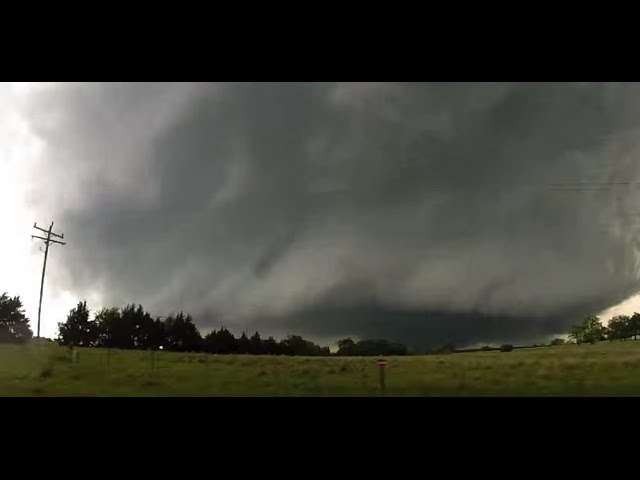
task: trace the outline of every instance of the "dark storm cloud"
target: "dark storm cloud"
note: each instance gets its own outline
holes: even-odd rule
[[[636,182],[640,93],[636,84],[559,83],[305,84],[156,84],[101,84],[61,86],[33,98],[29,116],[33,129],[43,141],[44,196],[33,197],[43,214],[53,215],[73,243],[58,260],[56,281],[82,296],[99,289],[108,305],[137,301],[156,311],[186,309],[199,316],[202,328],[223,323],[279,334],[289,331],[325,336],[343,335],[384,336],[417,342],[451,340],[461,342],[523,338],[557,333],[583,314],[608,307],[638,290],[636,204],[640,193],[634,184],[579,191],[572,185],[549,187],[551,183]]]

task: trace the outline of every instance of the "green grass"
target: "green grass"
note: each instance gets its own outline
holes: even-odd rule
[[[79,349],[79,362],[74,364],[68,350],[54,345],[0,345],[0,396],[380,396],[379,373],[375,358],[235,356],[157,352],[157,364],[152,371],[151,352],[92,349]],[[386,371],[386,396],[640,396],[640,340],[577,346],[573,345],[517,350],[509,353],[483,352],[411,357],[391,357]]]

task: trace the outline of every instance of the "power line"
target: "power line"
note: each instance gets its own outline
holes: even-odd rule
[[[40,338],[41,310],[44,282],[49,246],[52,244],[66,245],[66,243],[54,239],[51,237],[56,237],[64,240],[64,234],[58,234],[51,232],[54,224],[53,220],[48,230],[38,227],[36,222],[33,228],[34,228],[47,234],[46,238],[38,235],[32,235],[32,240],[36,238],[44,241],[45,245],[45,251],[42,274],[40,290],[37,330],[37,338]]]

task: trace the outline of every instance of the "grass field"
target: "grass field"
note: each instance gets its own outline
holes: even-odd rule
[[[0,345],[0,396],[380,396],[379,373],[375,358],[231,356],[158,352],[153,366],[151,352],[86,349],[78,349],[78,362],[74,364],[68,350],[54,345]],[[640,396],[640,340],[577,346],[573,345],[517,350],[509,353],[485,352],[409,357],[391,357],[386,370],[386,396]]]

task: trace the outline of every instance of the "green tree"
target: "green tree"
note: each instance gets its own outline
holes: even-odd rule
[[[590,343],[594,344],[605,339],[605,335],[606,329],[602,324],[600,320],[597,316],[588,316],[584,321],[582,326],[583,334],[583,338],[584,342]]]
[[[250,353],[251,346],[251,342],[244,331],[237,342],[238,344],[238,353],[241,354],[246,354]]]
[[[218,334],[220,342],[222,349],[222,353],[234,354],[238,352],[238,341],[232,333],[226,328],[222,327]]]
[[[213,354],[219,354],[230,353],[226,349],[224,343],[224,339],[220,332],[213,330],[204,336],[203,341],[203,349],[207,352]]]
[[[290,335],[288,337],[280,342],[285,355],[300,356],[315,356],[320,355],[321,351],[320,347],[311,342],[304,339],[300,336]]]
[[[259,332],[256,331],[254,335],[250,338],[249,353],[256,355],[261,355],[266,352],[264,352],[263,343],[260,336]]]
[[[98,329],[96,323],[89,320],[90,312],[85,301],[80,301],[75,308],[70,311],[68,315],[65,323],[58,323],[59,334],[58,337],[60,345],[73,345],[81,347],[91,347],[96,346],[98,339]]]
[[[355,350],[356,344],[353,339],[349,338],[338,340],[338,347],[337,356],[351,356],[355,354]]]
[[[631,324],[631,317],[624,315],[619,315],[610,319],[607,330],[609,339],[612,340],[625,340],[633,335]]]
[[[164,322],[158,318],[148,325],[147,329],[146,344],[146,348],[154,350],[157,350],[164,346],[166,342],[165,327]]]
[[[122,324],[127,326],[131,336],[131,342],[132,348],[139,349],[147,349],[148,338],[153,320],[149,313],[145,312],[143,307],[139,305],[130,304],[121,309]]]
[[[133,340],[133,334],[131,326],[124,322],[119,308],[104,308],[95,315],[94,319],[98,332],[97,344],[102,347],[109,348],[130,349],[134,347]]]
[[[222,327],[219,331],[213,330],[206,335],[203,341],[205,351],[215,354],[230,354],[238,352],[238,341],[231,332],[224,327]]]
[[[631,317],[629,322],[630,330],[634,338],[634,340],[636,340],[638,335],[640,335],[640,314],[638,313],[634,313]]]
[[[22,302],[19,296],[14,297],[10,297],[4,292],[0,297],[0,343],[23,343],[32,338],[33,334],[29,325],[29,320],[25,315]]]
[[[576,344],[580,345],[580,344],[584,343],[584,329],[582,325],[575,325],[573,326],[572,326],[568,335],[570,339],[574,340]]]
[[[170,350],[188,352],[199,351],[202,346],[202,338],[190,315],[185,315],[181,312],[174,317],[170,315],[165,321],[165,328],[166,348]]]
[[[269,355],[277,355],[280,353],[279,349],[279,345],[277,341],[271,336],[266,340],[264,341],[262,346],[264,354]]]

